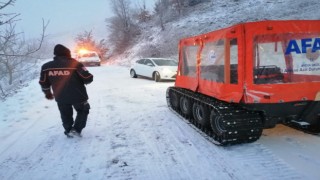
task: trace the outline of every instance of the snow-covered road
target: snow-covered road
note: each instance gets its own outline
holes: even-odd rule
[[[128,68],[116,66],[89,67],[88,69],[94,76],[94,82],[87,86],[90,99],[91,109],[87,125],[83,132],[83,138],[77,138],[69,139],[64,136],[59,113],[55,101],[47,101],[44,97],[36,80],[16,94],[0,104],[0,180],[7,180],[29,180],[92,179],[100,180],[109,179],[148,179],[152,180],[183,179],[217,179],[221,180],[274,179],[284,180],[288,179],[306,179],[315,180],[320,179],[320,137],[306,134],[281,125],[269,130],[265,130],[262,137],[256,142],[228,147],[220,147],[212,144],[167,108],[165,94],[167,87],[172,86],[174,82],[163,82],[157,83],[151,80],[139,78],[135,79],[130,78]]]

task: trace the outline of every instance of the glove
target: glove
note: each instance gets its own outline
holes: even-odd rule
[[[53,94],[50,92],[45,94],[46,99],[51,100],[55,99],[54,98]]]

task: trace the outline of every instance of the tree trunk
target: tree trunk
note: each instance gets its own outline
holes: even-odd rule
[[[165,29],[163,21],[163,18],[161,14],[160,18],[160,22],[161,30],[164,31]]]
[[[10,67],[8,70],[9,79],[8,83],[9,81],[9,85],[12,85],[13,81],[13,71]]]
[[[8,75],[9,80],[8,78],[8,84],[11,85],[12,85],[13,81],[13,68],[11,68],[9,62],[6,62],[5,64]]]

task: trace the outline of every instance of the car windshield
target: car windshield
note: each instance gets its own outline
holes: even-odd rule
[[[94,53],[85,53],[87,54],[82,54],[81,57],[94,57],[98,56]]]
[[[176,61],[172,60],[164,59],[153,59],[154,63],[159,66],[177,66],[178,65]]]

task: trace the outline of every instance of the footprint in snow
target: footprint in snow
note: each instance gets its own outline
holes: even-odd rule
[[[113,159],[112,162],[112,164],[116,164],[120,161],[117,159]]]
[[[125,162],[123,162],[122,165],[118,166],[121,167],[125,167],[129,165]]]
[[[91,173],[91,171],[88,167],[85,172],[87,173]]]

